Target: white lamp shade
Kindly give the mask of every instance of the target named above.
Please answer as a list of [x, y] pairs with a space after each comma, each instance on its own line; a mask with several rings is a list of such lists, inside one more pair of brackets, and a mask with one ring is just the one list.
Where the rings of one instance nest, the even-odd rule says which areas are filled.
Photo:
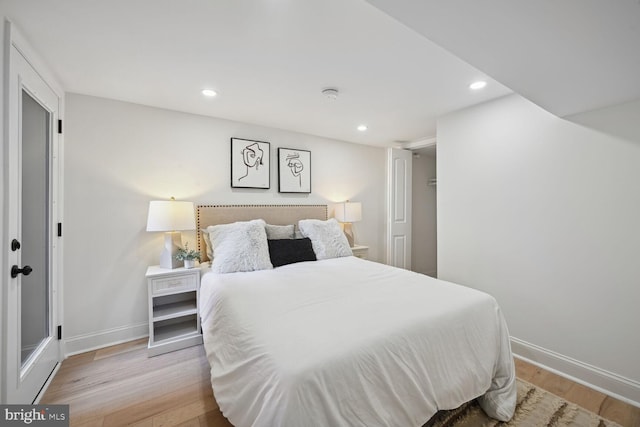
[[172, 231], [195, 230], [196, 226], [194, 212], [194, 206], [193, 202], [181, 201], [150, 201], [147, 222], [147, 231]]
[[350, 223], [360, 221], [362, 218], [362, 210], [361, 203], [357, 202], [347, 202], [349, 201], [336, 205], [335, 210], [335, 218], [339, 221], [345, 223]]

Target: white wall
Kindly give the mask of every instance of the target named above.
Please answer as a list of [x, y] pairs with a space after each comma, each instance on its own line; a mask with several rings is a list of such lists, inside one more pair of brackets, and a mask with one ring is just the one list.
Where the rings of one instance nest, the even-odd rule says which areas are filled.
[[432, 155], [420, 154], [420, 157], [413, 156], [412, 175], [412, 270], [417, 272], [436, 277], [437, 273], [437, 257], [436, 186], [428, 185], [429, 179], [436, 178], [436, 163], [435, 150]]
[[[483, 290], [495, 296], [503, 309], [515, 344], [514, 350], [533, 358], [640, 403], [640, 336], [638, 329], [640, 320], [640, 138], [622, 138], [555, 117], [517, 95], [513, 95], [448, 115], [438, 121], [438, 273], [441, 278]], [[630, 114], [624, 124], [628, 136], [639, 135], [640, 117]], [[609, 111], [589, 114], [592, 123], [600, 122], [600, 130], [612, 118]]]
[[[181, 113], [106, 99], [70, 94], [66, 101], [65, 158], [65, 281], [65, 332], [67, 351], [71, 353], [147, 334], [147, 291], [144, 276], [147, 265], [158, 264], [163, 234], [145, 232], [148, 201], [172, 197], [204, 204], [260, 203], [275, 204], [309, 204], [339, 202], [347, 199], [362, 202], [364, 219], [353, 226], [360, 244], [370, 245], [370, 258], [381, 259], [384, 253], [385, 150], [242, 123]], [[271, 142], [271, 190], [230, 189], [230, 137], [238, 137]], [[277, 150], [278, 146], [311, 150], [312, 155], [312, 195], [278, 194], [277, 189]], [[182, 234], [195, 248], [195, 232]]]

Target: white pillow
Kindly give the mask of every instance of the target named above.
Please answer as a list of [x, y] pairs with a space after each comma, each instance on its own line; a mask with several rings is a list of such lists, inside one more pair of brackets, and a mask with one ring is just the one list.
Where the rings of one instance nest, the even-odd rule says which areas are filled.
[[265, 227], [267, 238], [272, 240], [277, 239], [292, 239], [294, 236], [294, 224], [288, 225], [276, 225], [266, 224]]
[[220, 273], [242, 272], [269, 269], [273, 268], [270, 259], [264, 220], [253, 220], [251, 221], [211, 226], [207, 227], [213, 248], [213, 261], [211, 265], [212, 271]]
[[300, 232], [306, 237], [311, 239], [313, 249], [318, 260], [341, 257], [354, 255], [346, 238], [336, 219], [332, 218], [326, 221], [312, 219], [304, 220], [300, 220], [298, 224]]

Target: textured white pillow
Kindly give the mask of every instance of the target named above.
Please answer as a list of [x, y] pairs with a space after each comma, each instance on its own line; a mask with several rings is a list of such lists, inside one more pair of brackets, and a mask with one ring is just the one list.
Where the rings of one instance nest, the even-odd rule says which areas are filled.
[[352, 251], [345, 236], [338, 223], [334, 218], [324, 221], [312, 219], [304, 220], [300, 220], [298, 224], [300, 231], [304, 236], [311, 239], [313, 249], [318, 260], [326, 259], [349, 256], [353, 255]]
[[264, 220], [253, 220], [251, 221], [211, 226], [207, 227], [213, 248], [213, 261], [211, 265], [212, 271], [220, 273], [242, 272], [269, 269], [273, 268], [270, 259]]
[[266, 224], [265, 228], [268, 239], [292, 239], [294, 236], [294, 225], [276, 225]]

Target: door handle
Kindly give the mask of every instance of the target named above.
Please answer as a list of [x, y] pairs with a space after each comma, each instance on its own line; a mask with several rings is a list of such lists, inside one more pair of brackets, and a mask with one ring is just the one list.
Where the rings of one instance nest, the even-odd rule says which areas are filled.
[[17, 265], [13, 265], [11, 269], [11, 276], [12, 278], [16, 278], [19, 274], [24, 274], [22, 275], [28, 276], [34, 270], [29, 266], [27, 265], [20, 269]]

